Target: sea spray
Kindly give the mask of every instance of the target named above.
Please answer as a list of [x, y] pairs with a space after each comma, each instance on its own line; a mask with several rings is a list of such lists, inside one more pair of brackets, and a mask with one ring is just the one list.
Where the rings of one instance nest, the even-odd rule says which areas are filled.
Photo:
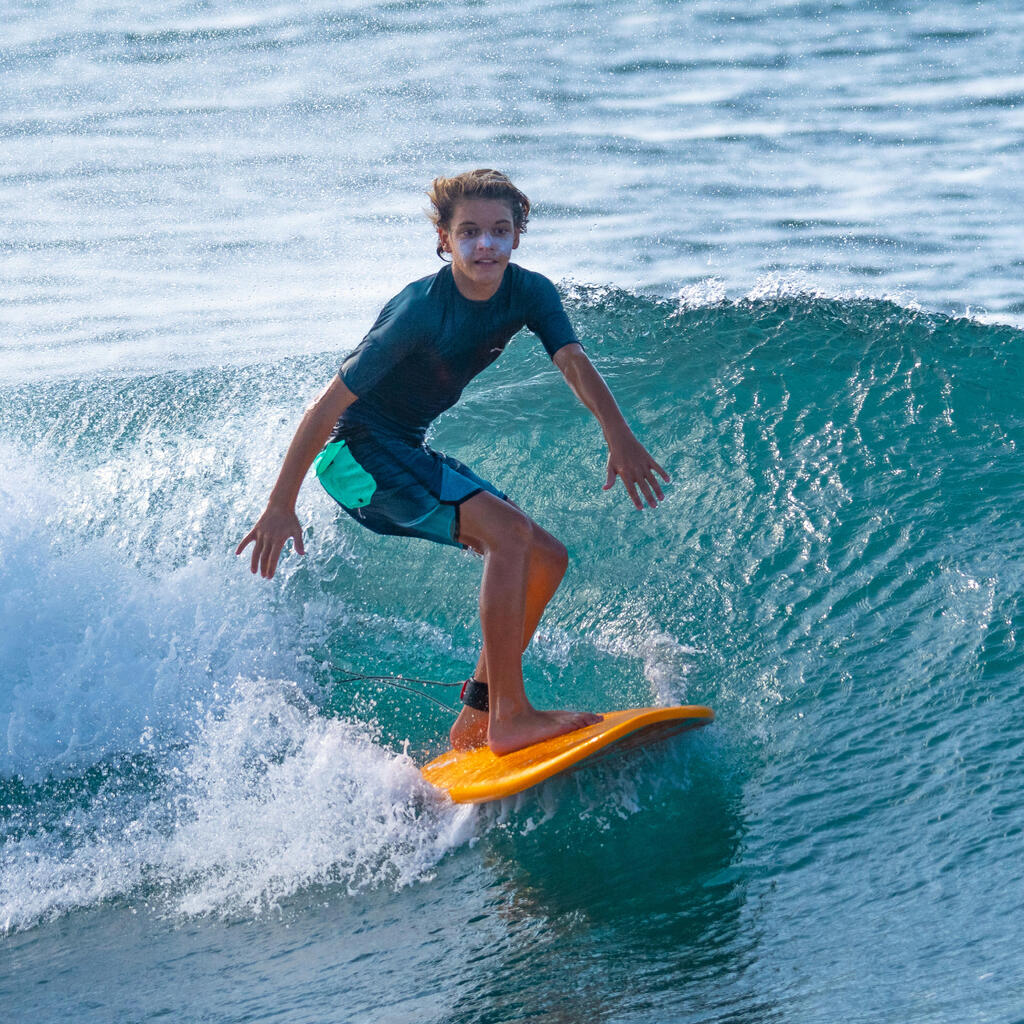
[[[187, 746], [144, 758], [114, 760], [100, 768], [91, 787], [51, 783], [7, 788], [8, 835], [0, 862], [0, 923], [6, 931], [22, 928], [73, 909], [114, 900], [144, 903], [168, 915], [249, 915], [279, 906], [282, 900], [313, 885], [339, 886], [348, 894], [381, 886], [398, 888], [428, 877], [441, 856], [470, 837], [474, 809], [454, 807], [423, 782], [409, 757], [382, 749], [367, 726], [322, 716], [292, 683], [238, 679], [227, 694], [218, 694]], [[31, 801], [48, 804], [50, 828], [32, 827]]]

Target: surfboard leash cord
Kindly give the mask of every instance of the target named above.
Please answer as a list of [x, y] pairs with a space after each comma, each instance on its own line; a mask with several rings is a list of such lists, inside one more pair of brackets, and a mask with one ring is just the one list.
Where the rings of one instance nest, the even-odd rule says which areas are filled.
[[376, 674], [367, 674], [347, 672], [332, 662], [328, 662], [334, 673], [342, 673], [334, 678], [334, 683], [341, 683], [361, 681], [382, 683], [402, 689], [431, 701], [440, 707], [453, 714], [459, 714], [458, 709], [452, 707], [428, 693], [424, 692], [409, 684], [417, 684], [447, 687], [460, 687], [464, 686], [464, 681], [450, 682], [416, 678], [398, 675]]

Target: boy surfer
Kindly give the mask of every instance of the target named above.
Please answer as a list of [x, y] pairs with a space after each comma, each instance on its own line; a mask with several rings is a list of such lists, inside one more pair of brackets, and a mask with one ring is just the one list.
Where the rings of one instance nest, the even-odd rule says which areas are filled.
[[325, 488], [357, 522], [377, 533], [418, 537], [474, 550], [484, 556], [479, 605], [483, 644], [474, 674], [462, 690], [463, 707], [449, 734], [456, 749], [487, 744], [498, 756], [597, 722], [601, 716], [588, 712], [536, 710], [525, 696], [521, 657], [568, 566], [567, 549], [489, 482], [452, 457], [432, 451], [423, 441], [430, 422], [457, 402], [466, 384], [499, 356], [511, 337], [525, 326], [536, 334], [576, 395], [600, 423], [609, 450], [605, 490], [619, 477], [637, 510], [664, 498], [656, 476], [669, 477], [631, 432], [603, 378], [584, 353], [552, 282], [509, 261], [526, 227], [531, 202], [503, 173], [485, 169], [434, 180], [430, 195], [439, 257], [450, 259], [437, 274], [412, 283], [386, 304], [373, 327], [301, 420], [263, 514], [237, 548], [237, 555], [252, 543], [251, 572], [272, 578], [285, 542], [291, 537], [298, 554], [305, 554], [295, 503], [304, 477], [316, 457], [318, 475]]

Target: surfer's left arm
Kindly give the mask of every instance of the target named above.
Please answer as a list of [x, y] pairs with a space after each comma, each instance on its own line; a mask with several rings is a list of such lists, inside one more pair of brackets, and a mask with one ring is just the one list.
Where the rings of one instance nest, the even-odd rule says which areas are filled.
[[643, 497], [652, 508], [665, 498], [656, 475], [668, 482], [669, 476], [647, 451], [630, 429], [604, 379], [579, 344], [573, 343], [562, 347], [555, 352], [553, 360], [578, 398], [599, 421], [609, 450], [605, 491], [614, 486], [616, 477], [621, 479], [635, 507], [640, 510], [643, 506]]

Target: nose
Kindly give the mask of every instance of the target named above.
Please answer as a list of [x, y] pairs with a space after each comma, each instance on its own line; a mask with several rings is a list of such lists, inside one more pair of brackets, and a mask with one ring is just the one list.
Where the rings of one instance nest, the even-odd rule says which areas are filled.
[[489, 249], [493, 247], [493, 239], [490, 233], [481, 233], [477, 241], [477, 248], [482, 248]]

